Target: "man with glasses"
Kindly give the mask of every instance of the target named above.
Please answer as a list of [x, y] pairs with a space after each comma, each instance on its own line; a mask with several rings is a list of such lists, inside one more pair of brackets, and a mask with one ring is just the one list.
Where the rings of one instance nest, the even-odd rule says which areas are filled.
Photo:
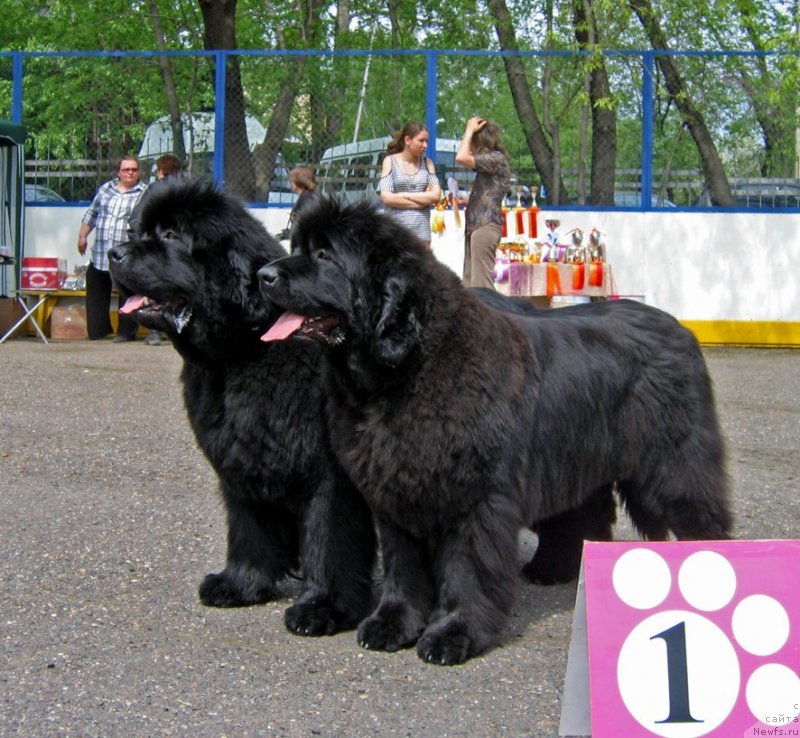
[[[131, 213], [146, 187], [139, 179], [139, 163], [137, 157], [128, 155], [121, 158], [118, 169], [118, 176], [100, 186], [82, 219], [78, 239], [78, 251], [83, 256], [87, 249], [89, 232], [95, 230], [91, 259], [86, 276], [86, 289], [87, 331], [90, 341], [104, 338], [112, 332], [110, 312], [112, 281], [108, 268], [108, 251], [113, 246], [127, 241], [128, 221]], [[120, 313], [117, 333], [114, 342], [134, 341], [138, 325], [134, 319]], [[120, 305], [129, 296], [120, 291]]]

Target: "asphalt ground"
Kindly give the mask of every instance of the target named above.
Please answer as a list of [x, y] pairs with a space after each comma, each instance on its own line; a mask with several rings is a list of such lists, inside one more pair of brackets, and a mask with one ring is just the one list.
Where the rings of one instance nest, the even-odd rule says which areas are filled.
[[[557, 736], [576, 585], [541, 587], [520, 583], [518, 600], [501, 646], [463, 666], [446, 668], [423, 664], [412, 649], [392, 655], [360, 649], [352, 632], [313, 640], [292, 636], [283, 627], [282, 612], [298, 589], [295, 582], [286, 583], [285, 599], [250, 609], [219, 610], [202, 607], [195, 592], [203, 574], [223, 568], [225, 552], [225, 521], [213, 474], [195, 443], [184, 414], [179, 380], [180, 359], [171, 347], [84, 341], [44, 344], [34, 339], [16, 339], [0, 345], [0, 641], [0, 736], [28, 736], [237, 738], [247, 736], [448, 737]], [[706, 350], [728, 448], [737, 538], [800, 538], [800, 351], [714, 348]], [[530, 556], [535, 538], [524, 538], [522, 556]], [[628, 540], [634, 536], [623, 520], [617, 536]]]

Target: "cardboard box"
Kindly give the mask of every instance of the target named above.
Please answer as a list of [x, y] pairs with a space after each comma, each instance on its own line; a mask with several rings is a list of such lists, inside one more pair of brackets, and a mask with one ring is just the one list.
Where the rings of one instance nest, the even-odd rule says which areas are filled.
[[[9, 329], [22, 318], [24, 312], [21, 306], [16, 299], [10, 298], [0, 298], [0, 336], [4, 336]], [[19, 326], [9, 338], [26, 336], [28, 321]]]
[[21, 278], [21, 288], [27, 290], [58, 290], [67, 278], [67, 260], [48, 257], [24, 257], [22, 261]]
[[83, 305], [54, 306], [50, 320], [50, 338], [64, 340], [83, 340], [88, 339], [86, 316], [86, 310]]

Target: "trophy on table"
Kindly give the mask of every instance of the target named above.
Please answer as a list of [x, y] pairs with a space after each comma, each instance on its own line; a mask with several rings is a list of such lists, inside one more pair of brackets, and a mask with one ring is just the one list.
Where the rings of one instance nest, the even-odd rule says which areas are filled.
[[583, 243], [584, 237], [583, 231], [579, 228], [575, 228], [570, 231], [571, 235], [571, 239], [566, 251], [565, 262], [570, 263], [582, 263], [586, 261], [586, 249]]
[[557, 219], [550, 218], [545, 220], [545, 224], [546, 230], [544, 247], [542, 249], [542, 262], [556, 262], [559, 260], [560, 244], [560, 234], [557, 229], [561, 226], [561, 222]]
[[589, 261], [597, 263], [606, 261], [606, 248], [604, 234], [594, 227], [590, 233], [589, 242]]

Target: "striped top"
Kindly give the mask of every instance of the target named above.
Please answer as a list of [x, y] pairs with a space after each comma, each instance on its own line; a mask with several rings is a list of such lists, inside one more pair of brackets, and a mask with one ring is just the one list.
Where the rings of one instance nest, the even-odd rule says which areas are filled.
[[[415, 192], [425, 192], [429, 186], [439, 186], [438, 178], [427, 170], [427, 159], [423, 157], [415, 173], [409, 175], [403, 172], [398, 160], [398, 155], [390, 155], [391, 168], [389, 173], [381, 178], [378, 183], [377, 191], [398, 193]], [[419, 209], [399, 209], [385, 206], [385, 210], [389, 213], [421, 239], [425, 241], [431, 241], [430, 208], [426, 207]]]

